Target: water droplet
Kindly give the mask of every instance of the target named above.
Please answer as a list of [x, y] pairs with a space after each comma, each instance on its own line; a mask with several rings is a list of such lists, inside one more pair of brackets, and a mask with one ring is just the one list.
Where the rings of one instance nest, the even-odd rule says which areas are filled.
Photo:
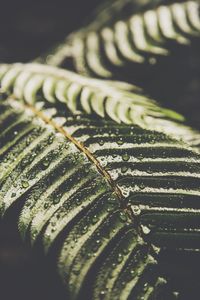
[[121, 253], [119, 253], [117, 258], [117, 262], [120, 263], [123, 261], [123, 257]]
[[147, 168], [149, 169], [146, 169], [146, 171], [148, 174], [152, 174], [152, 172], [151, 168]]
[[100, 146], [103, 146], [104, 145], [104, 141], [102, 140], [100, 140], [99, 143]]
[[103, 158], [99, 159], [99, 160], [102, 167], [106, 167], [107, 165], [107, 160], [106, 162], [105, 158]]
[[123, 154], [125, 155], [122, 155], [122, 160], [124, 161], [128, 161], [130, 158], [131, 157], [127, 154]]
[[45, 158], [42, 163], [43, 167], [43, 169], [45, 169], [49, 166], [50, 162], [48, 158]]
[[86, 226], [84, 226], [81, 231], [83, 235], [84, 234], [87, 232], [88, 227]]
[[92, 249], [93, 255], [94, 256], [98, 255], [97, 254], [98, 248], [99, 250], [100, 245], [96, 244], [98, 245], [94, 245]]
[[142, 184], [139, 184], [139, 187], [142, 191], [145, 187], [144, 183], [140, 183]]
[[128, 171], [128, 167], [124, 166], [121, 168], [121, 172], [124, 173], [126, 173]]
[[60, 214], [57, 214], [56, 217], [58, 221], [60, 218]]
[[120, 212], [120, 219], [122, 222], [126, 222], [127, 220], [127, 216], [124, 212]]
[[54, 206], [55, 205], [59, 203], [60, 201], [60, 197], [58, 195], [53, 201]]
[[82, 203], [82, 199], [81, 198], [77, 198], [75, 201], [77, 205], [80, 205]]
[[131, 191], [127, 188], [123, 186], [120, 187], [123, 197], [127, 198], [129, 196], [130, 192]]
[[26, 207], [30, 207], [32, 203], [30, 200], [28, 201], [26, 201]]
[[92, 255], [90, 254], [92, 253], [87, 253], [86, 257], [89, 259]]
[[123, 254], [126, 255], [130, 252], [129, 251], [128, 249], [123, 249]]
[[109, 197], [107, 201], [110, 203], [115, 203], [116, 202], [116, 198], [110, 197]]
[[140, 215], [141, 211], [139, 206], [132, 205], [134, 206], [131, 206], [132, 211], [135, 216], [136, 216]]
[[116, 267], [116, 263], [112, 263], [112, 267], [116, 268], [114, 267]]
[[117, 180], [117, 179], [119, 176], [119, 174], [117, 170], [114, 169], [109, 172], [109, 173], [112, 179], [113, 180]]
[[144, 156], [141, 152], [138, 156], [138, 160], [141, 160], [139, 161], [143, 160]]
[[47, 203], [44, 204], [44, 209], [47, 209], [49, 206], [49, 204]]
[[24, 188], [28, 188], [29, 186], [29, 182], [28, 181], [24, 181], [23, 179], [22, 184], [23, 189]]
[[141, 226], [142, 230], [145, 235], [148, 235], [150, 232], [150, 228], [146, 226], [142, 225]]
[[101, 295], [105, 295], [105, 291], [101, 291], [100, 294]]
[[117, 142], [118, 145], [123, 145], [124, 142], [123, 141], [121, 137]]
[[92, 219], [92, 224], [94, 224], [98, 222], [98, 218], [95, 214]]
[[52, 144], [54, 139], [53, 135], [52, 137], [51, 135], [48, 139], [48, 144]]
[[112, 205], [107, 208], [107, 212], [111, 212], [113, 209], [113, 205]]

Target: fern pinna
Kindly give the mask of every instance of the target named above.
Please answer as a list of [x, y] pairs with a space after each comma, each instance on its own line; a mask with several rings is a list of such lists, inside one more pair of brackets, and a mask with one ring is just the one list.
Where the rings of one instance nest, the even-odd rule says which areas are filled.
[[[172, 299], [176, 296], [165, 287], [166, 281], [160, 278], [156, 268], [156, 253], [151, 241], [158, 247], [166, 248], [191, 249], [195, 250], [199, 248], [198, 226], [199, 222], [198, 188], [199, 184], [199, 154], [184, 144], [162, 133], [150, 131], [137, 126], [117, 125], [111, 121], [103, 121], [82, 115], [75, 117], [65, 114], [61, 118], [54, 108], [43, 109], [40, 102], [34, 106], [22, 103], [10, 98], [2, 103], [0, 120], [2, 129], [0, 138], [1, 148], [1, 216], [5, 214], [7, 210], [19, 203], [22, 207], [19, 219], [19, 229], [23, 238], [29, 238], [33, 245], [40, 235], [46, 253], [60, 238], [58, 250], [58, 269], [69, 291], [71, 299], [75, 299], [87, 291], [92, 299], [141, 299], [145, 297], [149, 299]], [[84, 288], [90, 282], [90, 289]]]
[[72, 59], [74, 68], [77, 72], [85, 75], [106, 78], [116, 77], [119, 72], [128, 69], [130, 73], [130, 64], [137, 70], [137, 64], [147, 63], [154, 64], [159, 57], [169, 55], [174, 46], [190, 44], [193, 39], [199, 38], [200, 31], [199, 1], [186, 1], [186, 2], [174, 3], [166, 5], [163, 4], [155, 8], [145, 10], [142, 12], [135, 13], [127, 18], [114, 20], [101, 23], [99, 19], [69, 36], [64, 43], [58, 46], [52, 53], [44, 58], [47, 64], [59, 66], [65, 66], [71, 58]]
[[95, 114], [99, 117], [112, 119], [118, 123], [133, 124], [139, 125], [143, 128], [163, 132], [177, 139], [183, 140], [197, 149], [199, 149], [200, 136], [198, 131], [184, 125], [184, 117], [174, 111], [159, 106], [157, 102], [145, 95], [139, 87], [121, 82], [96, 80], [87, 78], [69, 71], [64, 70], [53, 67], [36, 64], [6, 64], [0, 65], [0, 80], [2, 93], [11, 94], [16, 99], [25, 101], [26, 103], [33, 104], [41, 99], [45, 100], [51, 105], [62, 106], [64, 110], [69, 111], [74, 114], [86, 113], [89, 114]]

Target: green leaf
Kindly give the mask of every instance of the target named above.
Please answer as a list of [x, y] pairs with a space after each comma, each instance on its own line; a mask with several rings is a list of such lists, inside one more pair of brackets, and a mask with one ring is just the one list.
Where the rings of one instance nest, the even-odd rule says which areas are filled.
[[[60, 119], [61, 112], [47, 108], [39, 103], [34, 106], [9, 98], [0, 104], [0, 122], [1, 126], [0, 141], [0, 209], [2, 217], [10, 209], [20, 208], [19, 230], [23, 238], [29, 238], [32, 244], [42, 243], [47, 254], [57, 245], [58, 270], [70, 294], [71, 299], [81, 299], [83, 293], [89, 299], [127, 299], [131, 297], [137, 299], [174, 299], [170, 289], [166, 289], [166, 281], [160, 278], [156, 264], [157, 256], [152, 241], [158, 246], [182, 249], [188, 248], [188, 239], [190, 243], [190, 249], [199, 250], [199, 204], [199, 154], [186, 145], [162, 133], [149, 131], [135, 125], [129, 126], [108, 121], [98, 120], [86, 115], [72, 116], [62, 112], [63, 117]], [[162, 238], [156, 238], [161, 233], [165, 234], [164, 244]], [[171, 242], [174, 232], [179, 239]]]
[[[71, 59], [73, 62], [73, 67], [78, 73], [93, 77], [110, 78], [116, 76], [121, 69], [128, 69], [132, 64], [135, 68], [135, 72], [137, 72], [137, 66], [144, 63], [155, 64], [158, 58], [169, 55], [173, 46], [190, 44], [194, 38], [199, 38], [200, 34], [200, 26], [199, 1], [191, 1], [179, 2], [166, 5], [166, 1], [157, 1], [157, 7], [156, 3], [145, 5], [128, 1], [116, 1], [118, 2], [107, 6], [98, 13], [98, 17], [88, 25], [67, 37], [64, 43], [60, 45], [49, 55], [44, 58], [45, 63], [56, 66], [65, 66], [65, 61]], [[126, 3], [128, 12], [124, 14]], [[142, 7], [141, 12], [138, 6]]]
[[32, 104], [43, 99], [57, 107], [63, 107], [64, 110], [78, 115], [82, 113], [93, 114], [103, 118], [110, 118], [118, 123], [133, 124], [138, 125], [145, 129], [163, 132], [171, 136], [184, 141], [197, 148], [199, 144], [199, 132], [183, 124], [184, 117], [175, 112], [165, 108], [159, 107], [155, 101], [140, 93], [138, 88], [129, 84], [119, 82], [105, 81], [87, 78], [69, 71], [39, 64], [18, 64], [9, 65], [0, 65], [0, 77], [1, 89], [3, 93], [11, 94], [14, 98], [19, 100], [23, 99], [27, 104]]

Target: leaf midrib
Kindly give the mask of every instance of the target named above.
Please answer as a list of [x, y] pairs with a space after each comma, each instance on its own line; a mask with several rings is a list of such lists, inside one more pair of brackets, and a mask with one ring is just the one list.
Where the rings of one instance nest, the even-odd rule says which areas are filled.
[[120, 189], [116, 183], [113, 180], [108, 172], [103, 168], [98, 160], [89, 150], [82, 142], [80, 142], [70, 134], [68, 133], [66, 129], [61, 126], [60, 126], [52, 119], [51, 119], [45, 115], [46, 114], [41, 111], [40, 111], [32, 105], [28, 104], [21, 103], [22, 106], [29, 109], [38, 117], [47, 124], [52, 126], [55, 130], [63, 135], [78, 148], [78, 150], [85, 154], [89, 161], [93, 163], [97, 169], [100, 174], [104, 177], [111, 187], [114, 193], [123, 205], [124, 201], [123, 200], [124, 198]]

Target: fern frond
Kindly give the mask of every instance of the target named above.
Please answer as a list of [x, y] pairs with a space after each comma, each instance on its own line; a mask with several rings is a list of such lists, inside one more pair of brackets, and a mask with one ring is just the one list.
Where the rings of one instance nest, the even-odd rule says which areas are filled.
[[110, 118], [118, 123], [135, 124], [146, 129], [160, 131], [170, 135], [173, 137], [181, 139], [193, 146], [198, 147], [200, 139], [198, 132], [183, 124], [184, 118], [180, 115], [173, 111], [159, 106], [155, 101], [140, 93], [138, 88], [129, 84], [119, 82], [105, 81], [87, 78], [69, 71], [64, 70], [53, 67], [37, 64], [14, 64], [12, 65], [0, 65], [0, 75], [1, 91], [11, 95], [16, 99], [23, 99], [26, 103], [33, 104], [42, 98], [50, 104], [58, 106], [62, 105], [64, 110], [69, 111], [75, 114], [85, 113], [90, 114], [95, 114], [101, 117], [106, 117]]
[[[95, 121], [90, 118], [65, 116], [65, 124], [61, 128], [56, 110], [42, 109], [40, 103], [35, 106], [25, 105], [12, 99], [8, 99], [0, 105], [0, 122], [1, 126], [0, 141], [1, 148], [0, 155], [0, 207], [1, 215], [5, 215], [9, 209], [20, 206], [19, 231], [23, 237], [29, 237], [32, 244], [41, 241], [47, 254], [56, 244], [60, 245], [57, 250], [59, 272], [70, 293], [70, 299], [127, 299], [131, 297], [151, 299], [174, 299], [171, 290], [166, 288], [166, 281], [160, 278], [156, 265], [156, 252], [150, 242], [145, 241], [147, 234], [138, 214], [134, 213], [130, 205], [133, 201], [132, 196], [141, 193], [145, 196], [154, 188], [154, 202], [161, 191], [164, 195], [173, 194], [175, 198], [174, 204], [179, 208], [183, 204], [177, 199], [176, 194], [190, 195], [198, 198], [199, 194], [187, 176], [199, 181], [200, 174], [198, 168], [199, 155], [185, 145], [157, 132], [152, 133], [138, 127], [131, 127], [124, 125], [117, 125], [111, 122]], [[192, 238], [196, 229], [191, 226], [194, 212], [198, 215], [197, 202], [195, 207], [192, 197], [193, 209], [188, 208], [188, 213], [185, 219], [185, 232]], [[168, 170], [164, 170], [166, 150], [173, 156], [172, 163], [167, 162]], [[181, 164], [181, 170], [177, 170], [181, 159], [187, 155], [188, 164]], [[176, 219], [179, 214], [178, 208], [172, 217]], [[184, 249], [184, 238], [178, 246]], [[196, 250], [196, 238], [191, 245]], [[174, 227], [174, 231], [179, 235], [179, 228]], [[155, 178], [157, 179], [146, 182], [146, 178]], [[131, 178], [138, 185], [132, 185]], [[175, 177], [177, 183], [175, 188], [174, 183]], [[112, 269], [112, 277], [108, 276]], [[191, 219], [191, 224], [188, 220], [188, 215]], [[192, 162], [196, 163], [195, 167]]]
[[198, 1], [187, 1], [179, 3], [175, 3], [168, 5], [162, 5], [140, 13], [136, 13], [126, 19], [117, 20], [106, 25], [102, 26], [94, 22], [90, 25], [69, 36], [64, 44], [59, 46], [57, 50], [46, 58], [46, 63], [51, 65], [64, 66], [67, 59], [72, 58], [74, 62], [75, 69], [78, 73], [93, 77], [110, 78], [117, 73], [121, 68], [127, 67], [131, 64], [136, 65], [146, 62], [150, 64], [155, 64], [158, 57], [169, 55], [171, 47], [178, 45], [185, 45], [189, 44], [193, 38], [200, 36], [200, 22], [199, 5]]
[[[105, 178], [110, 182], [112, 187], [121, 188], [117, 194], [127, 198], [131, 213], [137, 216], [139, 211], [145, 221], [145, 213], [152, 213], [152, 215], [163, 214], [174, 216], [175, 227], [179, 214], [187, 226], [186, 219], [190, 216], [198, 217], [199, 212], [197, 200], [199, 196], [198, 186], [199, 182], [199, 155], [183, 144], [172, 139], [161, 133], [148, 131], [137, 127], [128, 127], [124, 125], [116, 125], [112, 123], [96, 122], [79, 116], [79, 119], [67, 117], [63, 129], [67, 129], [74, 136], [69, 140], [90, 159]], [[70, 189], [80, 181], [84, 187], [88, 167], [80, 165], [79, 157], [75, 160], [71, 158], [73, 148], [61, 145], [64, 138], [60, 137], [61, 143], [52, 143], [53, 135], [44, 130], [34, 130], [34, 134], [39, 135], [37, 139], [31, 144], [31, 148], [26, 147], [24, 152], [21, 147], [26, 145], [20, 141], [30, 132], [32, 137], [33, 124], [38, 123], [38, 128], [41, 121], [36, 119], [30, 125], [30, 110], [26, 117], [17, 118], [18, 114], [11, 111], [9, 115], [2, 109], [2, 115], [1, 120], [2, 124], [1, 143], [1, 153], [2, 157], [1, 172], [2, 187], [1, 192], [3, 198], [2, 213], [20, 197], [27, 189], [31, 191], [30, 196], [28, 192], [25, 197], [30, 198], [21, 215], [21, 219], [25, 220], [23, 228], [30, 228], [33, 242], [37, 236], [36, 232], [40, 233], [48, 214], [46, 210], [49, 209], [52, 215], [56, 206], [52, 209], [52, 202], [57, 195], [62, 198], [62, 194], [66, 189], [66, 181]], [[70, 218], [64, 209], [61, 221], [53, 222], [54, 230], [47, 228], [48, 233], [52, 232], [54, 238], [61, 230], [64, 220]], [[55, 167], [60, 164], [58, 174], [63, 173], [68, 163], [68, 173], [62, 179], [63, 183], [55, 181], [53, 185], [53, 178], [57, 179]], [[43, 182], [42, 178], [46, 173], [46, 168], [52, 168], [52, 176], [49, 192], [45, 192], [49, 184], [47, 180]], [[35, 190], [30, 187], [35, 187], [39, 197], [33, 207], [29, 203], [33, 201], [32, 194]], [[11, 151], [17, 142], [20, 146], [18, 160]], [[42, 115], [43, 121], [52, 119], [52, 111], [47, 110]], [[106, 192], [101, 184], [97, 189], [97, 193]], [[151, 205], [146, 204], [146, 199], [151, 199]], [[58, 117], [54, 116], [53, 120], [57, 122]], [[58, 206], [63, 205], [64, 197]], [[56, 125], [49, 121], [49, 126]], [[15, 177], [14, 186], [10, 187]], [[67, 191], [68, 197], [73, 196]], [[92, 181], [94, 181], [93, 177], [89, 171]], [[138, 210], [133, 209], [135, 204]], [[55, 205], [59, 203], [55, 199]], [[36, 214], [36, 220], [32, 216]], [[31, 179], [26, 182], [25, 178]], [[37, 186], [38, 180], [41, 185]], [[52, 193], [55, 188], [56, 194]], [[193, 232], [190, 227], [189, 233]], [[68, 209], [74, 207], [69, 205]], [[60, 133], [65, 132], [60, 129]], [[12, 177], [7, 176], [12, 173]], [[93, 194], [93, 189], [89, 192]], [[183, 229], [178, 226], [178, 230]], [[171, 200], [173, 198], [173, 206]], [[32, 223], [32, 227], [28, 226]]]

